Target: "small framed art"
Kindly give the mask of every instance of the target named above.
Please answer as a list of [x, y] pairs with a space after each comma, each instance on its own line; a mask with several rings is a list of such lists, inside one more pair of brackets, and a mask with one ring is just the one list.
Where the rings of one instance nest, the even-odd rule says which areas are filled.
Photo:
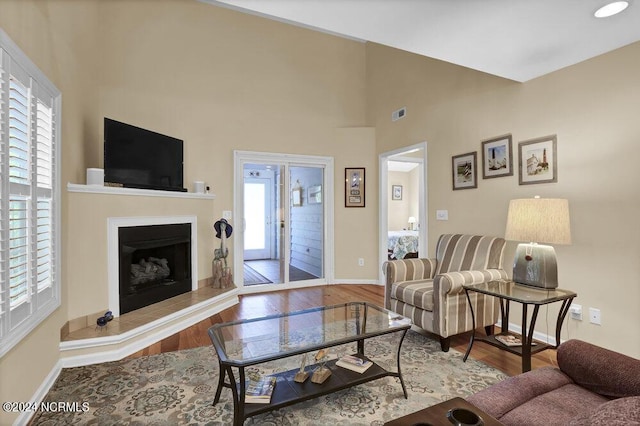
[[557, 182], [557, 135], [548, 136], [525, 141], [518, 143], [519, 173], [519, 184], [521, 185]]
[[365, 207], [365, 168], [345, 168], [345, 207]]
[[315, 186], [310, 186], [308, 189], [308, 200], [309, 204], [318, 204], [322, 203], [322, 186], [320, 185], [313, 185]]
[[468, 189], [477, 188], [477, 152], [473, 152], [459, 155], [452, 157], [452, 167], [453, 189], [454, 190]]
[[402, 185], [392, 185], [392, 200], [402, 200], [402, 195], [403, 189]]
[[482, 157], [483, 179], [486, 179], [513, 175], [512, 142], [512, 135], [506, 135], [490, 139], [482, 142]]
[[302, 204], [302, 192], [301, 188], [296, 188], [292, 190], [292, 205], [295, 206], [301, 206]]

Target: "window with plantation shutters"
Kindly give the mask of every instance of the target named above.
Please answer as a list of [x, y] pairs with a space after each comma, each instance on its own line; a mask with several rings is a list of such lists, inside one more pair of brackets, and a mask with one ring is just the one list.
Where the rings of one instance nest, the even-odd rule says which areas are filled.
[[55, 87], [0, 29], [0, 357], [5, 354], [60, 305], [59, 262], [59, 185], [58, 181], [60, 112], [61, 95]]

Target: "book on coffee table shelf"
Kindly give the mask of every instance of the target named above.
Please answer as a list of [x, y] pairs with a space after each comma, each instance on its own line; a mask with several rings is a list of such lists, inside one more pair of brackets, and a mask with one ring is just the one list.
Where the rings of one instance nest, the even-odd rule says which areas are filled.
[[[498, 335], [494, 338], [501, 343], [507, 346], [513, 347], [516, 346], [522, 346], [522, 342], [520, 338], [520, 337], [513, 335]], [[534, 346], [537, 344], [534, 342], [532, 342], [532, 346]]]
[[347, 355], [340, 358], [336, 363], [336, 365], [341, 367], [347, 369], [363, 374], [373, 363], [372, 361], [366, 360], [350, 355]]
[[269, 404], [276, 382], [276, 378], [272, 376], [267, 376], [256, 380], [246, 379], [245, 396], [245, 403]]

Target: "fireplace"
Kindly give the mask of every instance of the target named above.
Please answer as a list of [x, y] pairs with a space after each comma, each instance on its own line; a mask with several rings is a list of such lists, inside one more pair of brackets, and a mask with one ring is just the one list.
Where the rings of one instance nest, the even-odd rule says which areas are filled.
[[108, 309], [113, 311], [115, 317], [187, 292], [197, 290], [198, 263], [197, 220], [196, 216], [141, 216], [139, 217], [111, 217], [107, 219], [108, 261]]
[[173, 224], [124, 227], [118, 228], [119, 288], [119, 297], [120, 315], [190, 291], [192, 287], [191, 266], [191, 223]]

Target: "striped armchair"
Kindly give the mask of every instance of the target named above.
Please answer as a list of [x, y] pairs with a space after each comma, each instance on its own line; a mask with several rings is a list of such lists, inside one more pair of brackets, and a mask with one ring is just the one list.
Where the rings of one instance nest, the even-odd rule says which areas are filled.
[[[484, 236], [457, 234], [446, 234], [439, 237], [435, 259], [418, 258], [389, 261], [385, 262], [383, 267], [386, 277], [385, 308], [411, 318], [416, 326], [439, 336], [442, 350], [448, 352], [450, 344], [450, 336], [472, 330], [472, 319], [463, 285], [508, 278], [506, 271], [502, 267], [502, 256], [506, 240], [502, 238]], [[478, 327], [483, 326], [489, 331], [498, 318], [499, 302], [494, 299], [475, 292], [470, 294]]]

